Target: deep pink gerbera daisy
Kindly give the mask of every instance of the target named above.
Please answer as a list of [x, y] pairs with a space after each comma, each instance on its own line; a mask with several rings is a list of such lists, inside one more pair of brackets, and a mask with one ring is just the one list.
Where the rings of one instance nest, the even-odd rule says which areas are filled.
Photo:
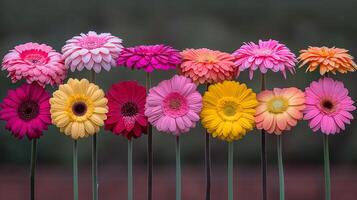
[[143, 69], [147, 72], [151, 72], [154, 70], [165, 70], [176, 69], [177, 65], [181, 63], [181, 57], [179, 51], [169, 46], [163, 45], [142, 45], [128, 48], [124, 48], [119, 57], [117, 61], [117, 65], [124, 65], [125, 67], [137, 69]]
[[93, 31], [89, 31], [87, 34], [81, 33], [80, 36], [74, 36], [73, 38], [66, 41], [66, 45], [62, 48], [63, 58], [64, 58], [66, 67], [71, 69], [72, 72], [76, 70], [80, 71], [85, 68], [89, 70], [93, 69], [96, 73], [100, 72], [103, 67], [108, 72], [112, 66], [115, 66], [115, 62], [117, 58], [123, 47], [121, 39], [112, 35], [109, 33], [102, 33], [98, 34]]
[[345, 129], [345, 124], [350, 124], [350, 121], [354, 118], [350, 112], [355, 111], [354, 101], [348, 95], [348, 90], [344, 86], [342, 82], [334, 80], [331, 78], [322, 78], [317, 81], [312, 82], [309, 87], [305, 88], [306, 106], [304, 113], [304, 119], [309, 121], [309, 125], [311, 129], [315, 132], [319, 130], [326, 135], [338, 133]]
[[126, 81], [114, 84], [107, 93], [109, 111], [107, 114], [107, 119], [105, 122], [105, 129], [111, 131], [115, 134], [124, 136], [130, 140], [133, 138], [141, 137], [142, 133], [146, 133], [148, 123], [147, 118], [144, 114], [145, 105], [146, 99], [146, 89], [135, 81]]
[[183, 76], [175, 75], [173, 78], [163, 81], [157, 86], [150, 89], [145, 107], [145, 114], [148, 118], [149, 122], [160, 131], [167, 132], [177, 135], [187, 132], [196, 125], [196, 122], [199, 121], [199, 114], [202, 108], [202, 98], [200, 94], [196, 89], [196, 85], [190, 79]]
[[39, 138], [44, 130], [47, 130], [47, 126], [51, 124], [50, 110], [50, 106], [49, 101], [50, 97], [49, 93], [46, 92], [44, 88], [35, 83], [31, 84], [23, 84], [18, 88], [14, 90], [10, 90], [7, 96], [0, 105], [0, 120], [6, 121], [6, 128], [16, 137], [20, 139], [26, 136], [30, 139]]
[[25, 79], [27, 83], [32, 84], [30, 83], [36, 82], [40, 85], [44, 87], [46, 84], [55, 85], [61, 84], [65, 78], [67, 71], [65, 67], [60, 53], [56, 52], [53, 48], [45, 44], [41, 44], [35, 43], [30, 42], [30, 43], [23, 44], [17, 46], [7, 54], [4, 57], [2, 63], [2, 69], [8, 71], [8, 77], [11, 77], [12, 82], [16, 82], [22, 79]]
[[249, 70], [249, 76], [251, 80], [253, 78], [253, 74], [255, 70], [259, 69], [261, 73], [265, 74], [269, 69], [275, 72], [281, 71], [285, 79], [286, 77], [286, 70], [289, 70], [293, 75], [295, 72], [295, 65], [297, 61], [296, 56], [284, 45], [275, 40], [270, 40], [265, 41], [259, 40], [258, 44], [252, 43], [254, 42], [245, 43], [237, 50], [232, 54], [235, 58], [235, 64], [239, 67], [239, 71]]

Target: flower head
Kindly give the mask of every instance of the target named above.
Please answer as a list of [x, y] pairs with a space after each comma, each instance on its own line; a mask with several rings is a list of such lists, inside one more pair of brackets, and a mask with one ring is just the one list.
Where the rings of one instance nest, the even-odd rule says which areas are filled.
[[57, 85], [62, 83], [65, 78], [67, 71], [65, 67], [60, 53], [57, 52], [51, 47], [44, 44], [33, 43], [28, 43], [16, 46], [16, 47], [4, 56], [2, 63], [2, 69], [8, 71], [8, 77], [11, 77], [12, 82], [16, 82], [22, 79], [25, 79], [27, 83], [32, 84], [30, 83], [36, 82], [43, 87], [48, 84], [53, 85]]
[[51, 111], [50, 109], [53, 124], [60, 128], [60, 131], [74, 139], [84, 138], [99, 132], [101, 126], [103, 126], [106, 119], [106, 114], [108, 110], [107, 104], [108, 100], [104, 96], [104, 92], [96, 85], [85, 79], [80, 80], [74, 79], [69, 79], [67, 83], [59, 86], [59, 89], [53, 93], [53, 97], [50, 99]]
[[162, 81], [157, 86], [150, 89], [145, 107], [145, 114], [148, 118], [149, 122], [160, 131], [167, 132], [177, 135], [188, 132], [191, 128], [195, 127], [197, 121], [199, 121], [199, 113], [202, 107], [202, 98], [200, 94], [196, 89], [196, 85], [187, 77], [175, 75], [172, 79]]
[[117, 60], [117, 65], [123, 65], [126, 67], [136, 69], [143, 69], [147, 72], [151, 72], [154, 70], [165, 70], [176, 69], [177, 65], [181, 64], [181, 57], [179, 51], [169, 46], [161, 45], [141, 45], [133, 47], [124, 48]]
[[305, 100], [303, 92], [296, 88], [293, 87], [289, 88], [275, 88], [272, 90], [267, 90], [263, 91], [256, 96], [259, 102], [259, 105], [256, 110], [256, 115], [255, 119], [257, 129], [262, 129], [270, 133], [274, 133], [278, 135], [282, 134], [283, 131], [289, 130], [296, 125], [298, 120], [302, 119]]
[[50, 114], [50, 108], [49, 101], [50, 95], [46, 92], [44, 88], [35, 83], [29, 84], [25, 83], [16, 89], [9, 91], [7, 96], [0, 105], [0, 119], [6, 121], [6, 128], [16, 137], [20, 139], [26, 136], [31, 140], [42, 136], [43, 131], [46, 130], [51, 123]]
[[73, 38], [66, 41], [66, 45], [62, 48], [63, 58], [64, 58], [66, 67], [71, 69], [72, 72], [76, 70], [80, 71], [85, 68], [89, 70], [93, 70], [97, 73], [99, 73], [103, 67], [107, 71], [111, 70], [111, 66], [115, 66], [115, 62], [117, 58], [123, 47], [121, 39], [112, 35], [109, 33], [102, 33], [98, 34], [94, 31], [90, 31], [86, 34], [81, 33], [80, 36], [74, 36]]
[[107, 115], [109, 117], [105, 122], [105, 129], [111, 131], [115, 134], [124, 136], [130, 140], [133, 138], [141, 137], [142, 133], [146, 133], [148, 122], [146, 117], [144, 113], [146, 98], [146, 89], [135, 81], [127, 81], [114, 84], [107, 93], [109, 111]]
[[300, 53], [299, 59], [301, 63], [300, 67], [305, 66], [303, 65], [308, 64], [306, 71], [313, 71], [319, 68], [320, 74], [323, 75], [328, 72], [332, 72], [334, 74], [337, 72], [343, 73], [352, 72], [356, 70], [357, 66], [355, 62], [354, 63], [353, 58], [349, 53], [348, 55], [348, 50], [339, 48], [317, 47], [310, 47], [306, 50], [301, 50]]
[[251, 80], [253, 78], [253, 74], [255, 70], [259, 69], [261, 73], [265, 74], [269, 69], [275, 72], [281, 71], [285, 79], [286, 77], [286, 70], [289, 70], [292, 74], [296, 72], [294, 66], [297, 61], [295, 55], [284, 45], [275, 40], [270, 40], [265, 41], [259, 40], [258, 44], [252, 43], [254, 42], [245, 43], [237, 50], [232, 54], [235, 58], [235, 64], [239, 67], [239, 71], [249, 70], [249, 76]]
[[311, 129], [315, 132], [319, 130], [326, 135], [338, 133], [345, 129], [345, 124], [350, 124], [350, 121], [354, 118], [350, 112], [355, 110], [354, 102], [348, 95], [348, 90], [344, 86], [342, 82], [334, 80], [330, 78], [322, 78], [317, 81], [312, 82], [309, 87], [305, 88], [306, 106], [304, 113], [304, 119], [309, 121], [309, 125]]
[[231, 80], [235, 76], [237, 71], [233, 61], [234, 57], [230, 54], [218, 51], [217, 51], [204, 48], [200, 49], [187, 49], [181, 52], [182, 57], [183, 61], [180, 66], [179, 70], [183, 75], [192, 79], [196, 83], [204, 84], [205, 83], [213, 83], [220, 82], [226, 80]]
[[203, 97], [203, 107], [201, 115], [202, 124], [212, 136], [229, 142], [240, 139], [249, 131], [253, 130], [254, 122], [254, 116], [258, 102], [256, 98], [256, 94], [250, 89], [247, 88], [245, 84], [241, 84], [234, 81], [223, 81], [225, 82], [210, 85], [207, 92], [206, 91]]

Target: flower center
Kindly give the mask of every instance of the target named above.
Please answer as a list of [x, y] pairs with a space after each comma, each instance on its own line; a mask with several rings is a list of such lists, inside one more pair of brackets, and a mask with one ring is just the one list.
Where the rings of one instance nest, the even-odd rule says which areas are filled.
[[270, 56], [272, 54], [272, 50], [268, 49], [256, 49], [255, 51], [254, 49], [254, 54], [257, 56]]
[[37, 65], [43, 65], [47, 63], [48, 59], [47, 56], [49, 55], [46, 52], [38, 50], [25, 50], [27, 51], [23, 51], [21, 54], [22, 59], [32, 64]]
[[21, 119], [27, 121], [31, 120], [35, 118], [39, 115], [39, 106], [36, 102], [32, 101], [26, 101], [21, 104], [20, 105], [18, 109], [18, 114]]
[[188, 111], [188, 103], [186, 98], [180, 94], [176, 92], [172, 92], [174, 93], [171, 93], [164, 99], [163, 104], [163, 110], [166, 115], [173, 117], [179, 117], [185, 115]]
[[321, 101], [320, 104], [321, 109], [322, 107], [323, 112], [327, 113], [328, 114], [334, 112], [336, 110], [336, 106], [335, 103], [328, 99], [325, 99]]
[[72, 107], [72, 112], [73, 110], [74, 115], [78, 116], [82, 116], [86, 114], [87, 113], [87, 109], [88, 109], [86, 104], [83, 102], [79, 101], [79, 102], [74, 103]]
[[239, 102], [234, 98], [232, 97], [225, 97], [218, 102], [217, 106], [218, 112], [221, 117], [226, 120], [232, 120], [230, 121], [236, 120], [238, 119], [240, 115], [239, 112], [241, 110]]
[[216, 56], [208, 54], [204, 54], [199, 56], [198, 55], [197, 62], [210, 64], [218, 62], [217, 61], [217, 60]]
[[127, 116], [130, 117], [136, 115], [138, 112], [138, 108], [136, 104], [131, 102], [128, 102], [124, 104], [121, 108], [121, 113], [123, 116]]
[[282, 113], [286, 111], [288, 107], [288, 103], [287, 100], [281, 97], [277, 97], [272, 99], [268, 102], [268, 110], [272, 113]]
[[94, 49], [102, 47], [105, 43], [106, 42], [105, 39], [104, 39], [100, 37], [92, 36], [89, 36], [85, 37], [79, 41], [79, 45], [84, 48], [87, 49]]

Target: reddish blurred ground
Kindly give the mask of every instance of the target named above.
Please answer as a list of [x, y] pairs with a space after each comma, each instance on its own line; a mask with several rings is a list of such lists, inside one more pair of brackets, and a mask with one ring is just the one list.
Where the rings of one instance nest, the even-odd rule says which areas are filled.
[[[286, 200], [323, 200], [324, 189], [323, 174], [322, 168], [310, 167], [286, 167]], [[72, 199], [72, 190], [71, 168], [66, 168], [42, 167], [38, 168], [37, 181], [37, 200], [67, 200]], [[12, 166], [2, 166], [0, 169], [0, 200], [22, 200], [29, 199], [28, 192], [28, 175], [26, 169]], [[105, 166], [107, 167], [100, 166], [100, 189], [99, 196], [101, 200], [109, 200], [126, 199], [127, 186], [126, 185], [126, 167]], [[357, 200], [357, 169], [332, 166], [332, 199], [341, 200]], [[235, 170], [235, 199], [246, 200], [251, 200], [260, 199], [260, 172], [259, 168], [251, 168], [244, 167]], [[195, 167], [188, 168], [184, 166], [183, 171], [183, 200], [197, 200], [204, 199], [204, 169]], [[154, 200], [168, 200], [175, 199], [175, 172], [173, 168], [161, 168], [154, 171]], [[220, 168], [214, 167], [212, 173], [213, 178], [212, 193], [212, 200], [218, 200], [227, 199], [226, 188], [226, 177], [225, 168]], [[136, 200], [142, 200], [146, 199], [146, 172], [145, 168], [135, 168], [134, 175], [135, 186], [134, 191]], [[90, 169], [84, 168], [80, 168], [80, 200], [91, 200]], [[278, 200], [278, 186], [276, 170], [271, 169], [269, 173], [269, 199], [274, 200]]]

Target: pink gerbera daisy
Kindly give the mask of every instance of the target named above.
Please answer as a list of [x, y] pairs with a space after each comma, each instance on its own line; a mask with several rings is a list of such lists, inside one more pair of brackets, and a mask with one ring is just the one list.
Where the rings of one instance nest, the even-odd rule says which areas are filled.
[[319, 130], [323, 133], [327, 135], [331, 134], [340, 133], [340, 131], [345, 129], [345, 124], [350, 124], [350, 121], [354, 118], [350, 112], [355, 110], [354, 102], [348, 95], [348, 90], [344, 86], [342, 82], [334, 80], [331, 78], [322, 78], [317, 81], [312, 82], [309, 87], [307, 87], [305, 91], [306, 103], [306, 107], [304, 111], [304, 119], [309, 121], [309, 125], [311, 129], [315, 132]]
[[142, 133], [146, 133], [148, 123], [147, 118], [144, 114], [145, 105], [146, 99], [146, 89], [135, 81], [126, 81], [114, 84], [107, 93], [109, 111], [107, 115], [107, 119], [105, 122], [105, 129], [111, 131], [115, 134], [124, 136], [130, 140], [133, 138], [141, 137]]
[[74, 36], [73, 38], [66, 41], [66, 45], [62, 48], [63, 58], [64, 58], [66, 67], [71, 69], [72, 72], [76, 70], [80, 71], [85, 68], [89, 70], [95, 69], [93, 70], [97, 73], [99, 73], [103, 67], [106, 71], [110, 70], [112, 66], [115, 66], [115, 62], [117, 58], [123, 47], [121, 39], [112, 35], [109, 33], [102, 33], [98, 34], [93, 31], [89, 31], [87, 34], [81, 33], [80, 36]]
[[169, 46], [161, 45], [142, 45], [128, 48], [124, 48], [119, 57], [117, 61], [117, 65], [123, 65], [129, 68], [143, 69], [147, 72], [151, 72], [154, 70], [165, 70], [176, 69], [177, 65], [181, 63], [181, 57], [179, 51]]
[[0, 105], [0, 119], [6, 121], [6, 128], [16, 137], [20, 139], [26, 136], [30, 139], [39, 138], [44, 130], [46, 130], [51, 123], [50, 110], [50, 106], [49, 101], [50, 97], [49, 93], [46, 92], [44, 88], [35, 83], [31, 84], [23, 84], [18, 88], [14, 90], [10, 90], [7, 96]]
[[293, 75], [295, 72], [295, 65], [297, 61], [296, 56], [284, 45], [275, 40], [271, 40], [265, 41], [259, 40], [258, 44], [252, 43], [254, 42], [245, 43], [237, 50], [232, 54], [235, 58], [235, 64], [239, 67], [239, 71], [249, 70], [249, 76], [251, 80], [253, 78], [253, 74], [255, 70], [259, 69], [261, 73], [265, 74], [269, 69], [275, 72], [281, 71], [285, 79], [286, 77], [286, 70], [289, 70]]
[[27, 83], [32, 84], [30, 83], [36, 82], [43, 87], [47, 84], [53, 85], [57, 84], [61, 84], [65, 78], [67, 71], [65, 67], [60, 53], [56, 52], [53, 48], [45, 44], [41, 44], [35, 43], [30, 42], [30, 43], [23, 44], [17, 46], [7, 54], [4, 56], [2, 64], [2, 69], [8, 71], [8, 77], [11, 77], [12, 82], [16, 82], [22, 79], [25, 79]]
[[199, 114], [202, 108], [202, 98], [200, 94], [196, 89], [196, 85], [190, 79], [183, 76], [175, 75], [173, 78], [163, 81], [157, 86], [150, 89], [145, 107], [145, 114], [148, 118], [149, 122], [160, 131], [167, 132], [177, 135], [187, 132], [196, 125], [196, 122], [199, 121]]

